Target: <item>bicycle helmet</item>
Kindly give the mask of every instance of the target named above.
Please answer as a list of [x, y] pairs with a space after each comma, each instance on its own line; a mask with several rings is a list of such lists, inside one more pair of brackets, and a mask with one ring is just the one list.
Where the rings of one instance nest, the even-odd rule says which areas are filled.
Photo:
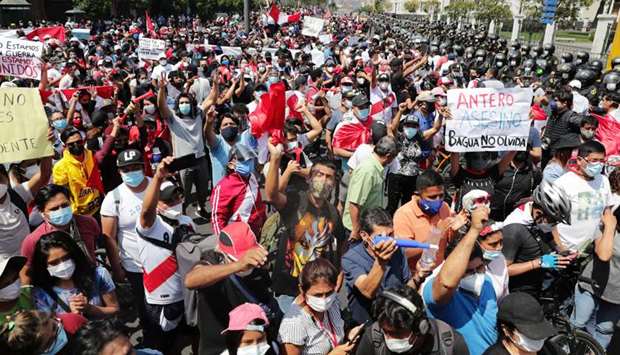
[[562, 188], [550, 182], [543, 179], [540, 185], [536, 187], [533, 193], [533, 198], [534, 202], [541, 207], [547, 216], [555, 221], [570, 225], [571, 207], [571, 202], [570, 200]]

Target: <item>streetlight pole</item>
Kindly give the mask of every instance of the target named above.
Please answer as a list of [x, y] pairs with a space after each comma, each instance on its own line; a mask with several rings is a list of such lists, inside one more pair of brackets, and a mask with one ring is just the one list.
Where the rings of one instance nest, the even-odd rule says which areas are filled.
[[244, 0], [244, 20], [245, 30], [248, 35], [250, 31], [249, 11], [250, 4], [250, 0]]

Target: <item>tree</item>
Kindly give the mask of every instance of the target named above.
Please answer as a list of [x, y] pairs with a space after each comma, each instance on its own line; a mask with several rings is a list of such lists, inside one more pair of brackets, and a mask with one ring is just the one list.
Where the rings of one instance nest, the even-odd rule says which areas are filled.
[[475, 9], [476, 5], [474, 1], [464, 0], [457, 0], [452, 2], [444, 8], [444, 12], [445, 12], [447, 16], [453, 19], [456, 19], [460, 17], [467, 17], [471, 11]]
[[404, 4], [404, 6], [405, 10], [411, 13], [416, 13], [419, 8], [419, 4], [420, 6], [419, 0], [407, 0]]
[[484, 23], [489, 24], [493, 20], [497, 22], [503, 19], [509, 19], [512, 15], [509, 6], [505, 3], [500, 3], [494, 0], [480, 0], [476, 3], [475, 10], [475, 14], [476, 20], [480, 21]]
[[422, 2], [422, 10], [427, 13], [435, 13], [439, 8], [441, 4], [438, 0], [427, 0]]
[[375, 0], [373, 4], [366, 4], [362, 6], [358, 9], [360, 12], [373, 13], [381, 13], [385, 12], [386, 6], [386, 0]]
[[[555, 19], [560, 27], [572, 27], [573, 24], [580, 19], [580, 11], [582, 8], [586, 8], [592, 5], [593, 0], [559, 0], [556, 12]], [[523, 0], [523, 12], [526, 17], [531, 19], [534, 21], [540, 21], [542, 16], [543, 2], [539, 0]]]

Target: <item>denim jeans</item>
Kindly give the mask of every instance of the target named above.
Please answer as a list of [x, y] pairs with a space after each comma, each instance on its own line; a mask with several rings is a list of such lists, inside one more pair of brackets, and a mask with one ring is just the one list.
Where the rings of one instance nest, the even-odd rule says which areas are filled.
[[589, 291], [583, 290], [576, 284], [575, 293], [575, 306], [571, 318], [571, 323], [576, 327], [586, 329], [605, 349], [611, 340], [614, 330], [615, 325], [620, 318], [620, 305], [610, 303], [592, 295]]

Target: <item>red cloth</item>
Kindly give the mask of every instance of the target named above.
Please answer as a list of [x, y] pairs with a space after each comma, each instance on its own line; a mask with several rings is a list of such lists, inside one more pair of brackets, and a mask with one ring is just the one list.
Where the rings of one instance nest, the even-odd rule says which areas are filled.
[[598, 119], [599, 125], [597, 129], [595, 138], [602, 143], [605, 147], [607, 156], [619, 154], [620, 152], [620, 123], [608, 114], [605, 117], [594, 114], [591, 114]]
[[285, 93], [286, 89], [283, 82], [279, 82], [271, 85], [267, 94], [263, 94], [255, 110], [249, 116], [249, 120], [251, 124], [251, 133], [255, 138], [259, 138], [264, 132], [272, 133], [283, 128], [284, 124], [286, 103], [285, 100]]
[[332, 145], [335, 148], [340, 148], [353, 151], [360, 145], [370, 143], [371, 139], [371, 126], [373, 121], [370, 117], [366, 122], [345, 122], [338, 126], [334, 133]]
[[[113, 97], [114, 93], [114, 86], [98, 86], [95, 87], [98, 96], [105, 99], [109, 99]], [[73, 88], [62, 90], [61, 91], [64, 96], [66, 100], [69, 100], [76, 91], [82, 89], [89, 90], [93, 87], [81, 87], [79, 88]], [[51, 90], [44, 90], [39, 92], [44, 103], [45, 103], [51, 95], [55, 93]]]
[[547, 115], [543, 109], [541, 108], [539, 104], [534, 104], [533, 106], [532, 104], [531, 110], [533, 117], [534, 120], [539, 120], [543, 121], [547, 119]]
[[295, 23], [300, 21], [301, 19], [301, 13], [299, 12], [292, 13], [294, 14], [288, 16], [288, 23]]
[[148, 11], [145, 11], [146, 25], [148, 35], [154, 38], [157, 38], [157, 34], [156, 34], [154, 29], [154, 25], [149, 15]]
[[261, 196], [260, 189], [256, 178], [252, 175], [247, 179], [236, 173], [231, 173], [222, 178], [213, 190], [210, 200], [211, 201], [212, 213], [211, 221], [214, 234], [219, 235], [221, 229], [233, 222], [242, 221], [248, 223], [255, 235], [260, 235], [261, 229], [266, 219], [266, 208]]
[[42, 41], [46, 35], [50, 35], [53, 38], [55, 38], [63, 42], [65, 41], [65, 30], [64, 26], [56, 26], [52, 27], [45, 27], [37, 28], [25, 36], [29, 40], [33, 40], [34, 37], [37, 36], [39, 37], [40, 41]]
[[278, 24], [279, 21], [280, 11], [277, 5], [274, 2], [271, 7], [268, 14], [273, 19], [275, 24]]

